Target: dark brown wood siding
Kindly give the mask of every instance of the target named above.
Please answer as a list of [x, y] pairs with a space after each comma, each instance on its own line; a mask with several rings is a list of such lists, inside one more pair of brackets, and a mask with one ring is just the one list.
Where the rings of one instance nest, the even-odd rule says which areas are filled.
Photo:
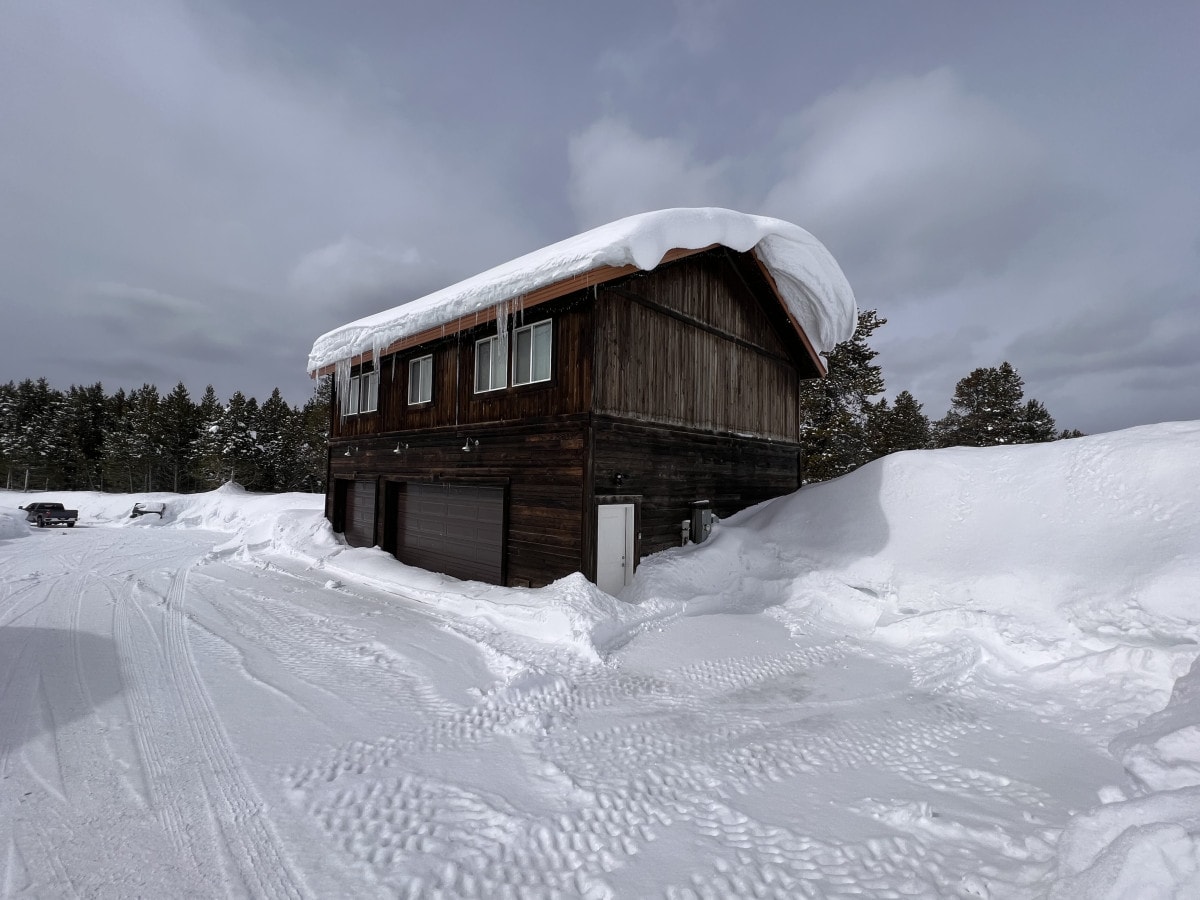
[[[450, 426], [465, 427], [484, 423], [525, 421], [553, 416], [572, 415], [589, 411], [592, 399], [592, 292], [585, 290], [533, 309], [528, 316], [517, 313], [509, 317], [509, 330], [549, 319], [553, 321], [551, 380], [478, 394], [474, 390], [476, 340], [497, 334], [495, 322], [383, 358], [380, 364], [379, 412], [347, 416], [335, 415], [331, 431], [332, 438], [349, 438]], [[432, 354], [433, 386], [430, 403], [408, 405], [409, 362], [415, 358]]]
[[[330, 459], [335, 478], [361, 478], [367, 473], [382, 479], [385, 499], [398, 481], [503, 486], [507, 489], [506, 566], [506, 584], [538, 586], [582, 569], [581, 547], [583, 543], [587, 415], [548, 417], [521, 424], [478, 424], [470, 427], [431, 429], [408, 432], [401, 436], [363, 437], [335, 442]], [[397, 523], [390, 520], [386, 498], [376, 513], [381, 546], [395, 553]], [[467, 453], [461, 449], [467, 441], [480, 441]]]
[[[800, 449], [797, 444], [723, 436], [601, 417], [593, 418], [594, 494], [639, 496], [640, 551], [642, 555], [680, 545], [682, 520], [689, 517], [693, 500], [711, 500], [713, 511], [721, 518], [762, 501], [799, 489]], [[591, 533], [587, 552], [593, 568], [586, 571], [594, 577], [595, 533]]]
[[783, 310], [762, 304], [749, 287], [750, 279], [762, 278], [740, 258], [713, 251], [599, 288], [596, 313], [595, 412], [647, 422], [795, 442], [799, 432], [798, 389], [803, 370], [797, 340], [789, 336]]

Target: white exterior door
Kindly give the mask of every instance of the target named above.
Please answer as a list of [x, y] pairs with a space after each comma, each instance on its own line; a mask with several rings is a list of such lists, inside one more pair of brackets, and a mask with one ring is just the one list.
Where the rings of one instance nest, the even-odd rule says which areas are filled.
[[634, 504], [605, 504], [598, 506], [596, 584], [602, 591], [615, 595], [632, 581], [634, 569]]

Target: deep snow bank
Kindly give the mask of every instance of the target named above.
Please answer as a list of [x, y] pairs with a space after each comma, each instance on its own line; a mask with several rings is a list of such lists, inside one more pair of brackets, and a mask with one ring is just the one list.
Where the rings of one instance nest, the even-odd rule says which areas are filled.
[[[933, 634], [970, 633], [988, 653], [990, 663], [1022, 672], [1041, 665], [1047, 679], [1123, 676], [1129, 668], [1146, 669], [1128, 677], [1149, 677], [1165, 695], [1190, 662], [1200, 635], [1200, 540], [1200, 423], [1172, 423], [1048, 444], [897, 453], [838, 480], [811, 486], [723, 521], [711, 543], [647, 560], [630, 598], [691, 597], [688, 611], [756, 609], [772, 605], [897, 645], [917, 645]], [[1136, 660], [1138, 646], [1167, 652]], [[1080, 670], [1074, 660], [1086, 656], [1090, 661]]]
[[1142, 710], [1167, 706], [1115, 740], [1111, 749], [1129, 774], [1129, 784], [1106, 791], [1103, 804], [1074, 818], [1061, 840], [1058, 873], [1049, 895], [1057, 898], [1200, 897], [1200, 662], [1200, 514], [1200, 422], [1164, 424], [1043, 445], [902, 453], [877, 461], [846, 477], [761, 505], [721, 524], [712, 543], [648, 559], [631, 593], [634, 599], [676, 598], [688, 613], [774, 608], [772, 613], [801, 629], [817, 623], [922, 653], [932, 646], [964, 643], [975, 647], [975, 662], [1033, 686], [1069, 692], [1076, 701]]
[[1053, 898], [1086, 898], [1090, 900], [1121, 900], [1128, 897], [1167, 898], [1200, 896], [1200, 659], [1177, 683], [1167, 707], [1116, 739], [1111, 747], [1129, 775], [1130, 783], [1125, 789], [1113, 788], [1105, 795], [1106, 804], [1074, 817], [1059, 843], [1058, 877], [1049, 895]]
[[0, 506], [0, 540], [26, 536], [30, 533], [30, 528], [25, 519], [25, 514], [15, 507], [22, 504], [14, 504], [12, 508], [7, 507], [7, 498], [5, 498], [5, 505]]
[[[22, 516], [15, 508], [34, 499], [55, 499], [80, 510], [80, 527], [159, 528], [188, 528], [224, 533], [229, 537], [214, 544], [213, 552], [250, 562], [273, 554], [293, 558], [326, 578], [330, 586], [349, 581], [369, 585], [501, 632], [513, 633], [594, 661], [599, 660], [597, 631], [623, 633], [658, 607], [652, 604], [641, 611], [625, 606], [576, 573], [541, 589], [514, 589], [464, 581], [404, 565], [380, 549], [349, 547], [324, 518], [324, 496], [305, 493], [258, 494], [231, 482], [211, 492], [183, 495], [161, 492], [117, 494], [83, 491], [68, 491], [39, 494], [0, 492], [0, 539], [5, 533], [3, 507], [11, 506], [17, 519], [11, 524], [15, 534], [29, 533]], [[164, 503], [164, 514], [130, 518], [135, 501]]]

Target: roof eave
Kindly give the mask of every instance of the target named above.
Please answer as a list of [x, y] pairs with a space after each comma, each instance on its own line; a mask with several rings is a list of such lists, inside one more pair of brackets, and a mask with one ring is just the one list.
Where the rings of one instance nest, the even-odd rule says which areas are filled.
[[[603, 266], [545, 285], [526, 294], [521, 298], [522, 306], [529, 309], [574, 292], [596, 286], [641, 271], [637, 265], [628, 264], [623, 266]], [[380, 358], [496, 320], [496, 307], [492, 305], [471, 313], [410, 335], [393, 342], [379, 351]], [[822, 378], [827, 372], [824, 362], [814, 349], [807, 335], [796, 320], [778, 289], [777, 282], [752, 249], [749, 253], [759, 268], [776, 299], [802, 343], [807, 353]], [[660, 265], [703, 253], [721, 245], [711, 244], [697, 249], [676, 248], [668, 251], [660, 261]], [[374, 359], [374, 353], [369, 350], [350, 358], [350, 367], [357, 366]], [[338, 363], [331, 363], [313, 370], [310, 377], [318, 377], [334, 373]]]

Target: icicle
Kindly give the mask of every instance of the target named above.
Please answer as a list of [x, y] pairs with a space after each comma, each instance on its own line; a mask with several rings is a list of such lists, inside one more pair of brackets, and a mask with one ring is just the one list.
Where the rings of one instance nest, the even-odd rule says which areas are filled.
[[349, 395], [349, 388], [351, 368], [351, 359], [347, 357], [338, 360], [335, 364], [335, 387], [340, 415], [346, 417], [348, 410], [347, 402]]
[[502, 300], [495, 305], [495, 314], [500, 348], [500, 352], [506, 356], [507, 354], [507, 347], [510, 312], [509, 300]]
[[497, 328], [497, 334], [502, 337], [507, 334], [508, 328], [508, 300], [500, 300], [495, 306], [495, 317]]

